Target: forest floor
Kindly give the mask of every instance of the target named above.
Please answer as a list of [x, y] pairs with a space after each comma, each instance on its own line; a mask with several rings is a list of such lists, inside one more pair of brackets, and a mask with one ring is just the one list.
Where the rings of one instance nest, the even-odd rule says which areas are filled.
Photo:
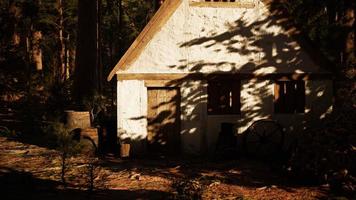
[[[312, 186], [291, 184], [287, 177], [278, 174], [265, 164], [255, 161], [242, 160], [216, 162], [200, 160], [174, 160], [156, 159], [150, 160], [146, 159], [124, 160], [109, 157], [100, 160], [94, 171], [94, 192], [87, 192], [88, 180], [88, 166], [82, 157], [71, 158], [66, 175], [67, 184], [65, 188], [60, 180], [61, 168], [60, 155], [58, 151], [20, 142], [4, 137], [0, 137], [0, 179], [1, 199], [126, 199], [169, 199], [181, 197], [185, 199], [190, 196], [181, 196], [180, 190], [194, 195], [194, 191], [204, 199], [310, 199], [330, 199], [328, 186]], [[189, 182], [183, 180], [194, 180]]]

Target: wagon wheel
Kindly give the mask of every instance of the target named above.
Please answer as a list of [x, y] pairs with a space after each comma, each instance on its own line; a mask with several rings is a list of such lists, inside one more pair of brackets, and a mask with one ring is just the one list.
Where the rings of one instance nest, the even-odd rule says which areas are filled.
[[284, 141], [284, 133], [283, 129], [281, 125], [275, 121], [266, 119], [262, 119], [254, 122], [247, 130], [244, 135], [244, 145], [245, 151], [248, 155], [262, 158], [267, 159], [275, 157], [280, 155]]

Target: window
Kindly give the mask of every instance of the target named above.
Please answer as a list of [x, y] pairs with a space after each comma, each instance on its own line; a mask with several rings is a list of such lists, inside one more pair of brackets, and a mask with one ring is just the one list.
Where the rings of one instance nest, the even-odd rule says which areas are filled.
[[304, 81], [277, 81], [275, 82], [274, 101], [274, 107], [275, 113], [304, 113], [305, 105], [305, 85]]
[[222, 79], [216, 79], [208, 81], [208, 114], [211, 115], [237, 114], [241, 113], [240, 112], [240, 82], [236, 80]]

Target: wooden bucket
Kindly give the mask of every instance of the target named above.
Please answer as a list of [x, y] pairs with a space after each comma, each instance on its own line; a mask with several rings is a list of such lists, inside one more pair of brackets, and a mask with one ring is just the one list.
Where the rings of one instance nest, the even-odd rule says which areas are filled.
[[85, 129], [91, 127], [91, 124], [90, 115], [89, 111], [79, 111], [67, 110], [66, 112], [65, 110], [66, 116], [66, 125], [68, 129], [72, 130], [76, 128], [80, 128]]

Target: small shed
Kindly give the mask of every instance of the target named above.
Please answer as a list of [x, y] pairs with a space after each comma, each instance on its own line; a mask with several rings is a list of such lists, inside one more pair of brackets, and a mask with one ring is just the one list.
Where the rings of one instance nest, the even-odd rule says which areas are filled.
[[135, 153], [156, 152], [180, 152], [197, 155], [212, 152], [215, 148], [221, 123], [234, 123], [238, 134], [242, 134], [255, 120], [267, 118], [277, 120], [290, 134], [297, 134], [310, 125], [318, 122], [332, 110], [332, 75], [326, 69], [328, 65], [321, 57], [303, 38], [284, 12], [278, 9], [273, 0], [236, 0], [218, 1], [196, 0], [166, 0], [114, 68], [108, 77], [108, 81], [117, 76], [117, 109], [118, 137], [122, 140], [130, 141], [132, 149]]

